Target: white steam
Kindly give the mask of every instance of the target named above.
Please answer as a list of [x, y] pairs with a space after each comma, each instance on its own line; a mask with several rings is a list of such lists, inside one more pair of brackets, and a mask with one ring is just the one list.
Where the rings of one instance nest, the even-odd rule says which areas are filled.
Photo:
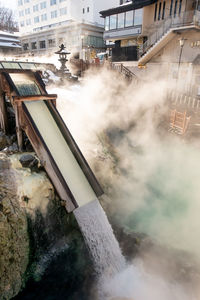
[[[127, 85], [118, 74], [104, 69], [97, 74], [90, 74], [79, 84], [66, 89], [53, 89], [49, 92], [59, 94], [57, 106], [66, 123], [84, 154], [92, 165], [98, 177], [110, 199], [103, 204], [114, 220], [128, 232], [136, 232], [146, 234], [157, 243], [168, 248], [187, 252], [192, 257], [200, 261], [200, 222], [199, 215], [200, 203], [199, 199], [200, 191], [199, 179], [200, 175], [200, 154], [199, 147], [196, 141], [187, 142], [180, 138], [171, 134], [166, 130], [170, 123], [166, 120], [167, 110], [165, 99], [168, 83], [164, 80], [160, 81], [144, 82], [138, 86]], [[104, 292], [108, 295], [108, 299], [161, 300], [188, 300], [197, 299], [186, 289], [175, 281], [160, 277], [152, 272], [144, 272], [140, 266], [135, 262], [128, 269], [104, 285]]]

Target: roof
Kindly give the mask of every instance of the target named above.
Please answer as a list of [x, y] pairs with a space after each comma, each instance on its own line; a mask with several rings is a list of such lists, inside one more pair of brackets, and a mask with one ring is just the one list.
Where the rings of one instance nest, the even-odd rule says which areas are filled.
[[3, 42], [0, 41], [0, 48], [4, 47], [7, 48], [21, 48], [21, 46], [19, 44], [11, 42], [5, 42], [7, 43]]
[[133, 0], [129, 5], [129, 2], [125, 4], [127, 5], [121, 5], [117, 7], [111, 8], [107, 10], [101, 11], [100, 14], [104, 17], [111, 15], [128, 11], [137, 9], [153, 4], [157, 2], [159, 0]]

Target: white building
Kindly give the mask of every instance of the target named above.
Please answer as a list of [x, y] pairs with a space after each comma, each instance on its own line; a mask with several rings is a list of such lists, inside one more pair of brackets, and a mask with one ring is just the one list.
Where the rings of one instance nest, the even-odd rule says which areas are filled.
[[104, 23], [104, 19], [100, 17], [99, 11], [118, 5], [120, 0], [39, 0], [18, 0], [18, 8], [19, 26], [21, 37], [23, 51], [35, 54], [40, 54], [46, 52], [54, 52], [61, 42], [65, 43], [65, 44], [70, 51], [79, 52], [80, 57], [84, 58], [82, 48], [95, 48], [100, 52], [104, 46], [103, 39]]
[[54, 0], [18, 0], [18, 9], [19, 27], [21, 33], [26, 33], [35, 31], [39, 31], [46, 28], [50, 28], [59, 24], [67, 21], [72, 20], [79, 22], [90, 23], [101, 25], [103, 25], [103, 20], [100, 16], [99, 11], [105, 9], [115, 6], [119, 3], [119, 0]]

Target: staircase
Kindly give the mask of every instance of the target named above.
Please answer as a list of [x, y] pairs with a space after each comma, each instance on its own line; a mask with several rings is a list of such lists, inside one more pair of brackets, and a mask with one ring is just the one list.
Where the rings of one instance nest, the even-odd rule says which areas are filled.
[[112, 62], [111, 65], [111, 69], [114, 70], [118, 71], [122, 76], [123, 74], [123, 77], [129, 81], [137, 83], [139, 82], [139, 78], [131, 71], [126, 67], [123, 64], [123, 63]]
[[160, 27], [155, 30], [148, 38], [148, 40], [143, 45], [141, 49], [140, 50], [140, 58], [138, 62], [140, 66], [144, 65], [159, 51], [171, 40], [176, 36], [176, 32], [178, 31], [187, 29], [192, 28], [196, 28], [200, 30], [200, 11], [194, 10], [192, 11], [184, 12], [184, 13], [175, 18], [171, 17], [165, 20]]

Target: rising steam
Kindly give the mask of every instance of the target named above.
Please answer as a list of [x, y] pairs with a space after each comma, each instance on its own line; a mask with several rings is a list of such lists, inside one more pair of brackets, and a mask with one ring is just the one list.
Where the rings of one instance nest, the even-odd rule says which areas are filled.
[[[58, 93], [58, 108], [79, 146], [89, 161], [109, 198], [103, 202], [104, 207], [113, 220], [127, 232], [135, 232], [144, 234], [156, 243], [174, 251], [188, 254], [188, 265], [191, 259], [198, 263], [200, 259], [200, 221], [199, 217], [200, 205], [199, 197], [200, 193], [200, 154], [198, 142], [190, 139], [190, 142], [168, 132], [167, 109], [165, 97], [169, 83], [165, 80], [159, 81], [143, 82], [138, 85], [128, 84], [116, 73], [107, 70], [103, 70], [95, 74], [89, 73], [81, 83], [68, 88], [51, 89], [50, 93]], [[192, 290], [187, 288], [173, 279], [162, 269], [162, 275], [148, 267], [145, 271], [139, 262], [133, 261], [128, 269], [104, 285], [105, 293], [109, 299], [161, 300], [182, 299], [186, 300], [198, 299], [198, 294], [192, 295]], [[160, 260], [149, 255], [141, 264], [151, 261]], [[200, 283], [198, 278], [194, 283]]]

